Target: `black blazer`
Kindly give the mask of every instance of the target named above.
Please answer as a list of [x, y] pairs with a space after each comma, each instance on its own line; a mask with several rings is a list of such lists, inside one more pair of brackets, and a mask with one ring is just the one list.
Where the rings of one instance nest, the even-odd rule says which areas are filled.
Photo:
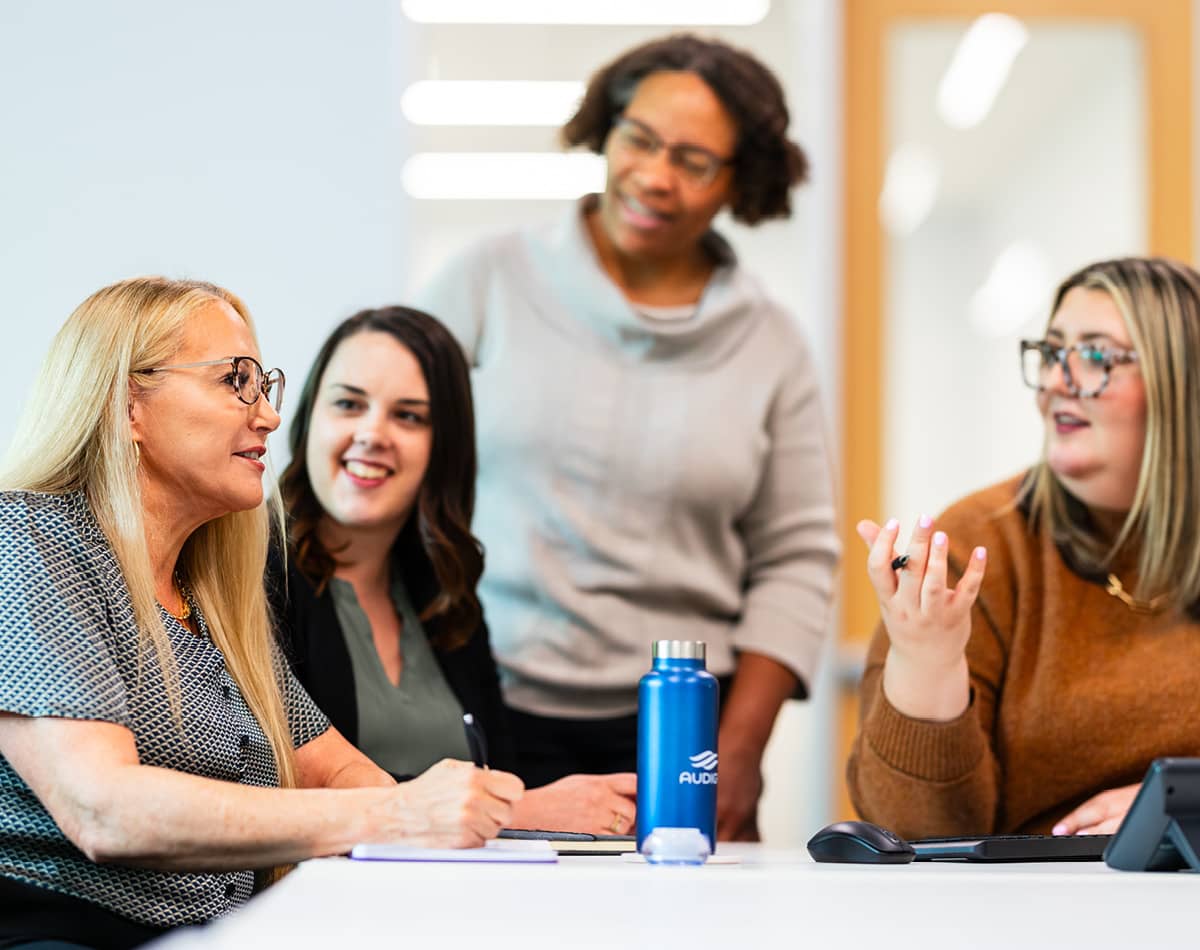
[[[266, 584], [279, 641], [299, 681], [338, 730], [349, 742], [357, 744], [358, 715], [351, 660], [328, 588], [318, 596], [312, 583], [288, 560], [285, 585], [279, 550], [272, 549], [267, 563]], [[465, 712], [470, 712], [486, 736], [489, 766], [510, 771], [515, 767], [515, 755], [506, 712], [501, 695], [497, 667], [491, 653], [487, 625], [483, 621], [465, 645], [450, 651], [433, 646], [434, 654], [450, 688]], [[417, 614], [435, 595], [436, 583], [419, 577], [429, 571], [416, 571], [411, 581], [407, 570], [404, 576]]]

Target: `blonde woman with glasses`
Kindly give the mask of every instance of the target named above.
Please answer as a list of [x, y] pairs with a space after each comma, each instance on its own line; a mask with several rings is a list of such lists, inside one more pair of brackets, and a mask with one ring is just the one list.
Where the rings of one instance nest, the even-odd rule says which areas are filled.
[[896, 555], [897, 523], [860, 522], [858, 531], [869, 547], [868, 572], [881, 604], [882, 622], [871, 646], [862, 687], [862, 725], [847, 768], [852, 794], [861, 815], [908, 837], [992, 833], [1110, 834], [1119, 825], [1152, 758], [1200, 755], [1200, 720], [1195, 713], [1200, 684], [1200, 442], [1196, 427], [1200, 396], [1200, 273], [1161, 257], [1097, 262], [1072, 275], [1058, 289], [1044, 339], [1021, 342], [1023, 378], [1034, 391], [1045, 429], [1043, 457], [1028, 473], [961, 500], [938, 519], [921, 518], [904, 555]]
[[265, 881], [293, 861], [347, 851], [355, 842], [394, 840], [445, 846], [477, 845], [498, 831], [523, 791], [515, 776], [446, 761], [401, 787], [341, 737], [290, 675], [274, 644], [262, 582], [269, 531], [262, 482], [267, 436], [277, 428], [284, 380], [279, 370], [264, 371], [248, 313], [238, 297], [209, 284], [144, 277], [105, 287], [78, 307], [54, 340], [0, 480], [0, 941], [6, 946], [51, 939], [81, 946], [135, 947], [172, 926], [202, 922], [238, 907], [253, 893], [257, 870]]

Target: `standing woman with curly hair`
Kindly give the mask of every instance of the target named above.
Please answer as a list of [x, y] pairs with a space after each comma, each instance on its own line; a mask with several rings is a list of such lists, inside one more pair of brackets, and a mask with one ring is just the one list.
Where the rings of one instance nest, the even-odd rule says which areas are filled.
[[514, 729], [519, 773], [534, 787], [573, 772], [616, 772], [636, 767], [636, 686], [655, 639], [705, 640], [709, 667], [722, 681], [718, 837], [755, 840], [763, 750], [784, 699], [807, 692], [826, 631], [837, 555], [830, 468], [814, 370], [804, 337], [791, 314], [767, 297], [711, 224], [722, 208], [747, 225], [790, 214], [790, 189], [806, 177], [807, 158], [786, 136], [789, 114], [779, 82], [756, 58], [719, 42], [679, 34], [634, 48], [594, 75], [576, 115], [563, 128], [564, 143], [601, 152], [608, 162], [605, 191], [584, 197], [559, 221], [493, 237], [466, 251], [428, 288], [421, 303], [450, 325], [469, 356], [479, 413], [480, 483], [475, 529], [489, 552], [481, 590]]

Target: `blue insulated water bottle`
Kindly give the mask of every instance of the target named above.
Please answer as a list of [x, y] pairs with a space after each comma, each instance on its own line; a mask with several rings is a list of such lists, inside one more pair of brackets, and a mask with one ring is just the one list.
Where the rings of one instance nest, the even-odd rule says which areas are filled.
[[637, 793], [637, 844], [640, 851], [646, 837], [656, 828], [695, 828], [707, 837], [710, 847], [714, 847], [718, 772], [717, 736], [718, 732], [719, 683], [705, 668], [705, 643], [701, 641], [660, 640], [654, 642], [652, 668], [639, 682]]

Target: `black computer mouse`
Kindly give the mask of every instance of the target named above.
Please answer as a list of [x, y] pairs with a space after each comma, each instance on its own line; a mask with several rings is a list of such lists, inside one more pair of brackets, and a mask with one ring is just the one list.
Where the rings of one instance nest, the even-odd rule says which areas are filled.
[[807, 843], [808, 852], [816, 862], [844, 863], [899, 864], [913, 862], [916, 852], [907, 842], [886, 829], [864, 821], [845, 821], [832, 824], [818, 831]]

